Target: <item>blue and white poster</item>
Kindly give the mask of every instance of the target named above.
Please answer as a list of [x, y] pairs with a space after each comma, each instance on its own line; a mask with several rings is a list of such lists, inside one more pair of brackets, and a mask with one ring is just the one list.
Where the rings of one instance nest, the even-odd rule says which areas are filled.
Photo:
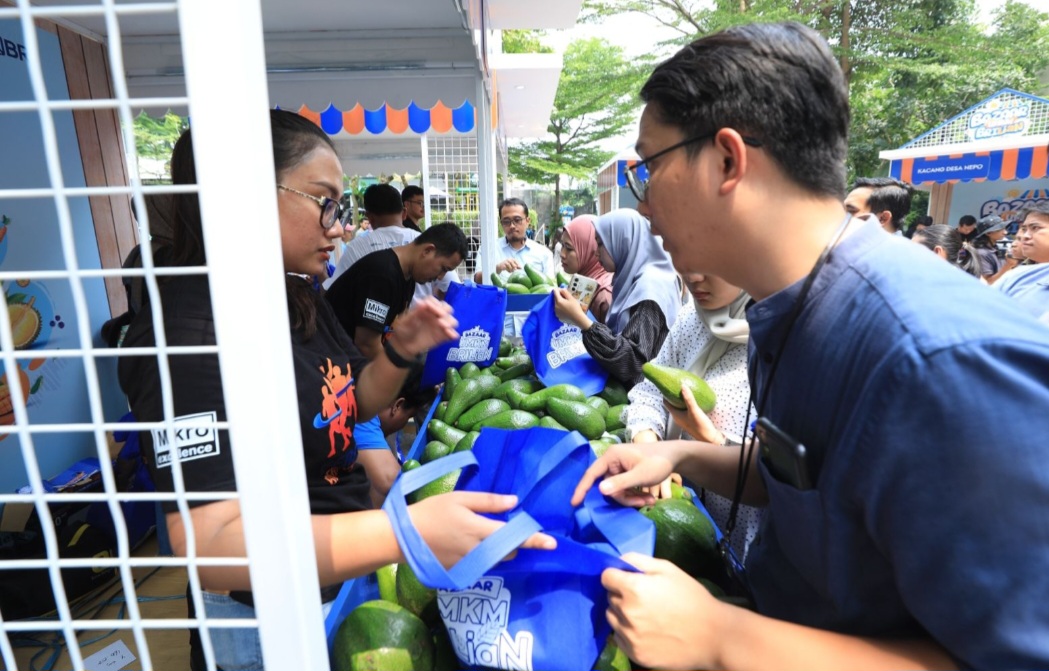
[[[84, 363], [81, 359], [49, 356], [52, 351], [80, 347], [78, 318], [87, 317], [91, 334], [97, 334], [102, 323], [110, 317], [107, 297], [101, 279], [85, 280], [87, 315], [77, 316], [69, 280], [15, 278], [1, 283], [17, 350], [35, 352], [40, 356], [19, 360], [18, 372], [31, 424], [91, 422]], [[52, 195], [36, 198], [0, 198], [0, 270], [7, 272], [67, 269], [64, 257], [57, 203]], [[0, 112], [0, 186], [1, 190], [52, 188], [39, 112]], [[29, 55], [19, 20], [0, 20], [0, 101], [34, 101], [29, 71]], [[96, 455], [93, 434], [33, 433], [32, 440], [43, 478], [51, 477], [83, 457]], [[54, 111], [53, 115], [62, 177], [66, 187], [85, 187], [85, 178], [71, 111]], [[100, 260], [88, 198], [69, 199], [77, 266], [84, 269], [100, 269]], [[35, 31], [49, 100], [69, 100], [68, 88], [57, 34], [39, 28]], [[28, 482], [18, 434], [0, 434], [0, 491], [9, 492]], [[115, 385], [115, 359], [99, 359], [100, 390], [108, 419], [118, 419], [123, 399]], [[7, 372], [0, 361], [0, 426], [14, 425], [13, 404]]]

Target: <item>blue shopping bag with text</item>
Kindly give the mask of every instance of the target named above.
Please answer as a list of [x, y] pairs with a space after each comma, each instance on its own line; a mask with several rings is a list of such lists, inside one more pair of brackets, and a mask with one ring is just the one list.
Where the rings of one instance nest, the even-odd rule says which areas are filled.
[[[416, 573], [424, 584], [438, 588], [438, 607], [459, 660], [467, 668], [591, 670], [611, 630], [605, 618], [607, 593], [600, 583], [600, 575], [606, 567], [635, 570], [618, 557], [627, 552], [653, 553], [655, 528], [641, 513], [608, 500], [594, 487], [578, 509], [568, 503], [576, 485], [593, 458], [588, 442], [580, 434], [541, 428], [510, 431], [485, 428], [471, 451], [453, 454], [404, 474], [395, 484], [384, 508], [394, 521], [395, 533], [410, 564], [426, 565]], [[509, 523], [451, 569], [427, 564], [433, 555], [410, 526], [400, 482], [433, 466], [444, 472], [460, 463], [441, 464], [456, 456], [477, 462], [464, 468], [456, 489], [518, 495], [519, 505], [509, 513], [490, 516]], [[507, 544], [523, 542], [533, 530], [541, 529], [558, 540], [557, 550], [521, 550], [510, 561], [498, 561], [513, 549]], [[436, 470], [407, 485], [414, 489], [439, 476]], [[403, 515], [390, 511], [403, 508]]]
[[584, 346], [580, 328], [563, 323], [555, 313], [553, 296], [549, 295], [532, 309], [522, 328], [522, 337], [527, 353], [531, 357], [536, 375], [546, 387], [558, 384], [571, 384], [580, 388], [587, 396], [597, 394], [605, 388], [608, 374], [602, 366], [589, 355]]
[[507, 294], [505, 290], [497, 287], [466, 282], [450, 284], [445, 300], [453, 309], [458, 323], [459, 338], [440, 345], [429, 351], [426, 358], [421, 385], [430, 386], [444, 382], [447, 368], [460, 368], [470, 361], [481, 367], [489, 366], [498, 355], [499, 345], [502, 338], [504, 318], [506, 312]]

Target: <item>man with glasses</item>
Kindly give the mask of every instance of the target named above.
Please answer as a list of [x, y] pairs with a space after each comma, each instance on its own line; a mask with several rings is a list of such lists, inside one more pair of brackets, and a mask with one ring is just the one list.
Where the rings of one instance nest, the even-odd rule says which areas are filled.
[[[819, 34], [797, 23], [740, 25], [699, 39], [657, 67], [641, 90], [644, 108], [636, 147], [650, 178], [629, 178], [640, 206], [680, 272], [713, 274], [746, 291], [757, 301], [748, 310], [752, 393], [762, 440], [737, 449], [695, 441], [613, 446], [589, 469], [572, 499], [577, 503], [601, 475], [600, 491], [636, 506], [652, 502], [644, 487], [659, 484], [673, 471], [723, 496], [765, 507], [761, 529], [746, 558], [746, 581], [756, 612], [713, 599], [704, 587], [668, 562], [627, 554], [642, 573], [608, 569], [601, 578], [610, 595], [608, 614], [616, 639], [633, 660], [650, 668], [768, 669], [773, 668], [1049, 668], [1049, 530], [1043, 511], [1049, 499], [1049, 331], [1009, 301], [922, 249], [846, 213], [843, 203], [849, 119], [848, 88], [836, 58]], [[1009, 421], [987, 423], [988, 408]], [[750, 439], [751, 422], [738, 429]]]
[[403, 204], [402, 225], [406, 228], [420, 232], [422, 230], [419, 224], [425, 217], [425, 197], [423, 189], [416, 185], [406, 185], [400, 194]]
[[[504, 235], [498, 246], [500, 258], [495, 268], [496, 272], [504, 274], [511, 273], [515, 270], [522, 269], [528, 264], [548, 277], [553, 275], [554, 269], [552, 252], [543, 245], [528, 238], [527, 233], [530, 223], [528, 206], [523, 200], [516, 198], [508, 198], [499, 205], [500, 222]], [[477, 271], [474, 276], [477, 283], [482, 283], [481, 258], [477, 255]]]
[[1013, 246], [1013, 250], [1019, 249], [1025, 260], [1021, 265], [1005, 273], [993, 286], [1003, 293], [1015, 299], [1027, 310], [1042, 322], [1049, 325], [1049, 201], [1043, 201], [1027, 207], [1021, 213], [1020, 224]]

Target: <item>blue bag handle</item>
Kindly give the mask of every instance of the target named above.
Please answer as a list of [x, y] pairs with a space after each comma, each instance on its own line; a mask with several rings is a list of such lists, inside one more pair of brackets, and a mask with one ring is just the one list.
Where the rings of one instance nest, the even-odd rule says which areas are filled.
[[581, 528], [590, 525], [597, 529], [620, 554], [635, 552], [651, 556], [654, 550], [655, 536], [655, 528], [653, 523], [639, 512], [631, 515], [623, 515], [623, 507], [616, 503], [611, 503], [599, 490], [596, 484], [586, 494], [583, 506], [577, 508], [575, 514], [576, 520]]
[[[535, 479], [536, 483], [542, 481], [574, 451], [584, 446], [589, 450], [589, 442], [577, 431], [571, 431], [558, 441], [544, 453], [540, 461]], [[538, 429], [527, 429], [534, 432]], [[545, 429], [550, 432], [554, 429]]]
[[[512, 430], [488, 428], [483, 429], [474, 450], [485, 449], [488, 445], [480, 443], [491, 438], [498, 441], [500, 453], [509, 440], [528, 440], [537, 434], [558, 435], [558, 439], [542, 456], [534, 472], [528, 474], [531, 487], [526, 491], [518, 491], [519, 507], [523, 507], [525, 501], [536, 487], [558, 467], [576, 450], [584, 446], [589, 450], [589, 443], [582, 435], [575, 431], [567, 433], [552, 429], [533, 427], [534, 428]], [[471, 477], [465, 479], [466, 490], [477, 491], [477, 484], [471, 485]]]
[[506, 524], [479, 544], [450, 569], [445, 569], [427, 545], [411, 521], [405, 501], [406, 495], [459, 468], [476, 467], [477, 461], [472, 453], [465, 451], [452, 454], [402, 474], [396, 479], [387, 496], [382, 508], [389, 518], [397, 541], [409, 564], [422, 584], [430, 588], [458, 590], [470, 587], [493, 567], [535, 533], [541, 530], [540, 525], [530, 516], [522, 511], [513, 516]]

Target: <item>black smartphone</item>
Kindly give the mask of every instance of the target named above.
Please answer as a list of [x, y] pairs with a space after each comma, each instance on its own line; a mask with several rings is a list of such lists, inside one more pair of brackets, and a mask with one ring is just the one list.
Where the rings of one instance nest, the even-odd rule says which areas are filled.
[[800, 490], [812, 490], [812, 482], [807, 463], [807, 452], [805, 446], [792, 438], [766, 418], [759, 418], [755, 428], [755, 434], [759, 442], [760, 454], [767, 469], [777, 479]]

